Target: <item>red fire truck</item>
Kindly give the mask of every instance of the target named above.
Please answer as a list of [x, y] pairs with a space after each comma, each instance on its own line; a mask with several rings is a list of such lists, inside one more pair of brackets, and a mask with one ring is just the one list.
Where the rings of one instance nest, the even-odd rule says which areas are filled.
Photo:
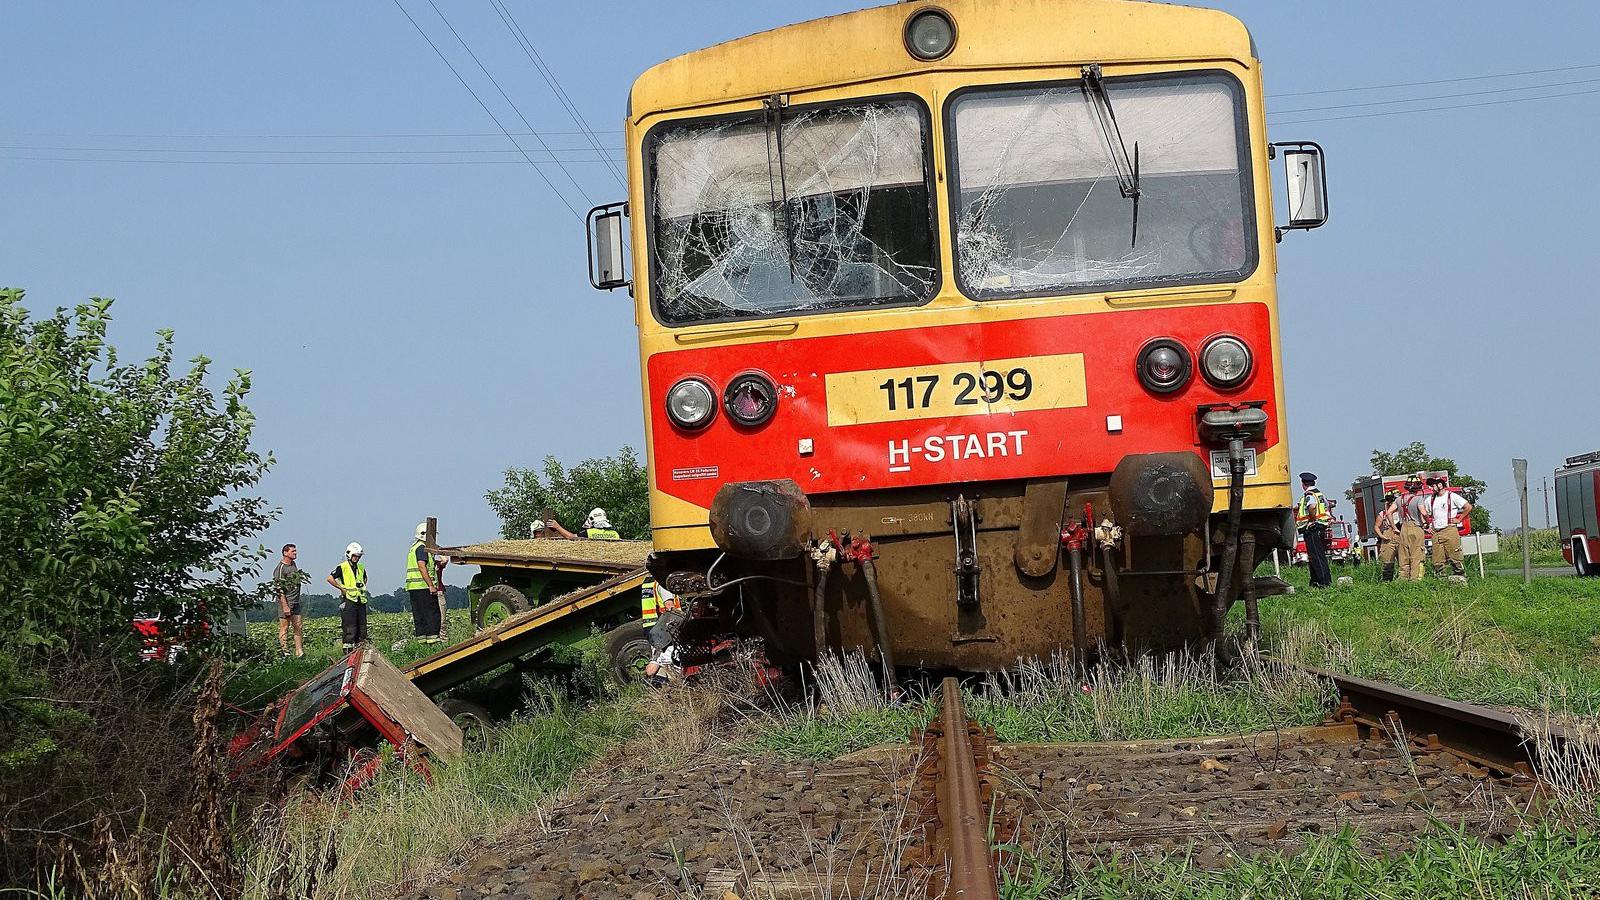
[[[1327, 536], [1328, 548], [1328, 559], [1332, 562], [1351, 564], [1358, 564], [1362, 557], [1362, 550], [1355, 526], [1347, 520], [1337, 519], [1330, 525]], [[1303, 533], [1297, 540], [1294, 550], [1294, 565], [1300, 565], [1309, 562]]]
[[1558, 530], [1563, 542], [1563, 555], [1580, 576], [1600, 576], [1600, 449], [1565, 459], [1565, 465], [1555, 471], [1555, 487]]

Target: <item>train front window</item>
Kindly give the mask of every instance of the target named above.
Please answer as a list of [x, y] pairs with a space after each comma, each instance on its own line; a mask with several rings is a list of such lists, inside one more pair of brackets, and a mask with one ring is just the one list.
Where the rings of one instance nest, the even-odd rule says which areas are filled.
[[1130, 159], [1138, 151], [1137, 207], [1119, 183], [1113, 143], [1096, 114], [1095, 97], [1080, 81], [964, 91], [952, 103], [949, 117], [954, 153], [956, 273], [966, 294], [978, 299], [1084, 292], [1120, 287], [1221, 283], [1240, 279], [1255, 268], [1257, 249], [1242, 91], [1237, 80], [1223, 74], [1191, 74], [1105, 78], [1105, 91]]
[[653, 303], [663, 323], [682, 324], [843, 308], [917, 303], [931, 298], [938, 284], [928, 165], [928, 126], [923, 106], [907, 101], [856, 102], [848, 104], [796, 108], [657, 127], [650, 139]]

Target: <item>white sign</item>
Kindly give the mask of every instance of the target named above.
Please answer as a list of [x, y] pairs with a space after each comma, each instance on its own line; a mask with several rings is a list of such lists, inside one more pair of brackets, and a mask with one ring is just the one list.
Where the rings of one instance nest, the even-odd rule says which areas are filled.
[[1480, 553], [1489, 554], [1498, 552], [1498, 534], [1492, 533], [1466, 535], [1462, 536], [1462, 548], [1464, 555], [1472, 555]]
[[[1231, 477], [1229, 455], [1227, 451], [1211, 451], [1210, 456], [1212, 475], [1213, 479], [1227, 479]], [[1247, 477], [1257, 475], [1256, 452], [1253, 448], [1244, 450]]]

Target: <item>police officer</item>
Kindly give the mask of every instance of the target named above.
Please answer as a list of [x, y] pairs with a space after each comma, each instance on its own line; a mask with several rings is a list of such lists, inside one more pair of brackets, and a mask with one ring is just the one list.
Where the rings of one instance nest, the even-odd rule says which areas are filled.
[[1381, 581], [1394, 581], [1396, 574], [1400, 540], [1399, 523], [1398, 500], [1399, 495], [1397, 491], [1389, 491], [1384, 496], [1384, 504], [1377, 514], [1375, 523], [1378, 543], [1377, 552], [1381, 570]]
[[367, 573], [361, 561], [363, 549], [359, 543], [351, 542], [345, 550], [346, 560], [331, 572], [327, 580], [329, 584], [339, 590], [342, 598], [340, 605], [343, 648], [349, 650], [368, 641], [367, 624], [368, 602], [370, 597], [367, 591]]
[[1312, 587], [1325, 587], [1333, 585], [1327, 557], [1327, 534], [1332, 518], [1327, 502], [1319, 489], [1315, 487], [1316, 477], [1312, 472], [1302, 472], [1300, 478], [1304, 493], [1295, 510], [1296, 522], [1304, 537], [1310, 570], [1310, 583]]
[[1423, 576], [1426, 536], [1425, 523], [1427, 510], [1426, 499], [1423, 493], [1423, 476], [1418, 472], [1407, 477], [1401, 496], [1397, 498], [1395, 506], [1400, 525], [1399, 564], [1401, 581], [1421, 581]]

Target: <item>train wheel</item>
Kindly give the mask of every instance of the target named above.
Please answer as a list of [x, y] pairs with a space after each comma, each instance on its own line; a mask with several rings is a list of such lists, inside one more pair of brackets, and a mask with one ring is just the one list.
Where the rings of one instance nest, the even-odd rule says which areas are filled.
[[480, 630], [494, 627], [514, 615], [530, 610], [532, 606], [524, 594], [512, 586], [504, 584], [495, 584], [486, 589], [480, 597], [475, 613], [474, 624]]
[[493, 717], [486, 708], [472, 702], [456, 698], [446, 698], [438, 704], [441, 710], [462, 730], [464, 748], [470, 752], [480, 752], [488, 748], [492, 742], [494, 723]]
[[648, 630], [644, 622], [635, 620], [604, 634], [604, 646], [613, 676], [624, 685], [636, 683], [642, 679], [645, 668], [656, 654], [648, 639]]

